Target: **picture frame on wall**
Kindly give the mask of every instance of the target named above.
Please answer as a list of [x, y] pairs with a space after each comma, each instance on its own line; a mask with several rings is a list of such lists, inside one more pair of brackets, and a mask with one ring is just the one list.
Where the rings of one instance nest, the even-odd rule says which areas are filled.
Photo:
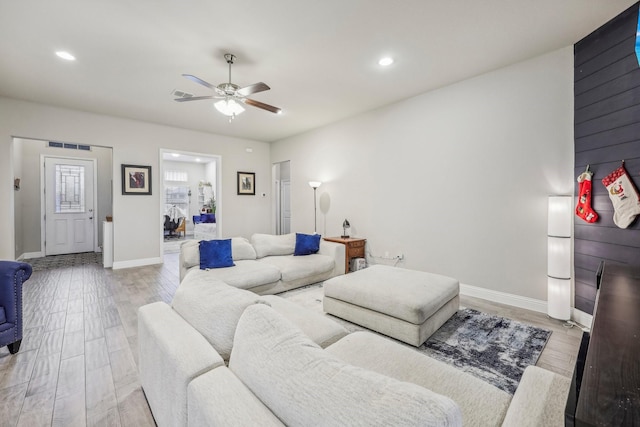
[[133, 165], [121, 164], [122, 178], [122, 195], [151, 195], [152, 193], [151, 166]]
[[249, 172], [237, 172], [237, 195], [255, 195], [255, 173]]

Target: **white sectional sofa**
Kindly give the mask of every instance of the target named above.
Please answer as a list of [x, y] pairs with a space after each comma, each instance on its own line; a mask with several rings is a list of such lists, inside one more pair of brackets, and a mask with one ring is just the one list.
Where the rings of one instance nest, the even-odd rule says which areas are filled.
[[320, 282], [344, 273], [345, 248], [342, 244], [321, 240], [319, 253], [303, 256], [293, 256], [297, 236], [293, 233], [284, 235], [253, 234], [250, 241], [241, 237], [231, 238], [234, 267], [200, 270], [199, 241], [189, 240], [182, 243], [179, 261], [181, 283], [188, 274], [221, 280], [230, 285], [242, 289], [246, 289], [261, 295], [278, 293], [299, 287]]
[[568, 392], [569, 379], [537, 367], [527, 367], [516, 393], [512, 396], [481, 380], [396, 342], [368, 332], [347, 333], [345, 329], [329, 318], [274, 295], [259, 295], [227, 284], [207, 272], [192, 271], [185, 275], [170, 306], [162, 302], [145, 305], [138, 311], [138, 328], [140, 381], [158, 426], [210, 426], [287, 425], [295, 426], [376, 425], [554, 426], [563, 424], [563, 410]]

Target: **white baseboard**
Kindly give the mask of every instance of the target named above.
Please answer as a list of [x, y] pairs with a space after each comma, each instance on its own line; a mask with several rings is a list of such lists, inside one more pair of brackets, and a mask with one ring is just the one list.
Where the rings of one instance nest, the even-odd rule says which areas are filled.
[[547, 313], [547, 305], [546, 301], [539, 300], [488, 289], [464, 284], [460, 284], [460, 293], [463, 295], [474, 297], [508, 305], [543, 313]]
[[41, 258], [45, 256], [43, 252], [39, 251], [40, 252], [32, 252], [24, 253], [18, 257], [18, 260], [30, 259], [37, 258]]
[[[547, 314], [547, 302], [545, 301], [497, 291], [464, 284], [460, 284], [460, 294], [491, 301], [512, 306], [526, 309]], [[591, 327], [592, 317], [593, 316], [571, 307], [571, 319], [583, 326]]]
[[114, 261], [112, 268], [113, 270], [145, 266], [149, 265], [162, 264], [162, 258], [158, 257], [153, 258], [139, 259], [135, 260], [121, 261]]

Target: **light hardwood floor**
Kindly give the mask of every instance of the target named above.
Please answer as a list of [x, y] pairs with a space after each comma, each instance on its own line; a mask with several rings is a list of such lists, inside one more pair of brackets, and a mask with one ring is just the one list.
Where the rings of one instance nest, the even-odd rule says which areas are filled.
[[[34, 272], [23, 288], [24, 338], [18, 355], [10, 355], [6, 347], [0, 350], [0, 426], [83, 426], [87, 425], [134, 426], [151, 426], [155, 425], [141, 388], [137, 372], [138, 355], [137, 344], [137, 307], [157, 300], [170, 302], [178, 284], [178, 254], [167, 254], [163, 265], [117, 270], [104, 269], [98, 264]], [[566, 329], [559, 323], [542, 314], [468, 297], [461, 297], [462, 305], [550, 329], [553, 333], [537, 364], [567, 376], [571, 375], [582, 332], [578, 328]]]

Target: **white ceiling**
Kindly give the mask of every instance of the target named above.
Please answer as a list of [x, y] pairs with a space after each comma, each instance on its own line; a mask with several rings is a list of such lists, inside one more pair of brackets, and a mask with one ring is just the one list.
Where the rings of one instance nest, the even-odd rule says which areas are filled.
[[[401, 0], [262, 0], [213, 1], [209, 0], [112, 0], [0, 1], [0, 95], [81, 110], [262, 141], [274, 141], [560, 48], [573, 44], [633, 4], [637, 0]], [[193, 74], [215, 85], [227, 81], [228, 71], [222, 54], [228, 51], [238, 56], [231, 80], [242, 87], [263, 80], [272, 90], [255, 94], [251, 98], [283, 108], [283, 114], [277, 115], [251, 107], [232, 122], [213, 109], [211, 101], [174, 102], [171, 93], [175, 88], [199, 95], [210, 95], [209, 90], [181, 77], [182, 73]], [[76, 62], [66, 62], [53, 55], [56, 50], [66, 50], [78, 57]], [[397, 61], [387, 69], [377, 65], [377, 59], [388, 54]]]

